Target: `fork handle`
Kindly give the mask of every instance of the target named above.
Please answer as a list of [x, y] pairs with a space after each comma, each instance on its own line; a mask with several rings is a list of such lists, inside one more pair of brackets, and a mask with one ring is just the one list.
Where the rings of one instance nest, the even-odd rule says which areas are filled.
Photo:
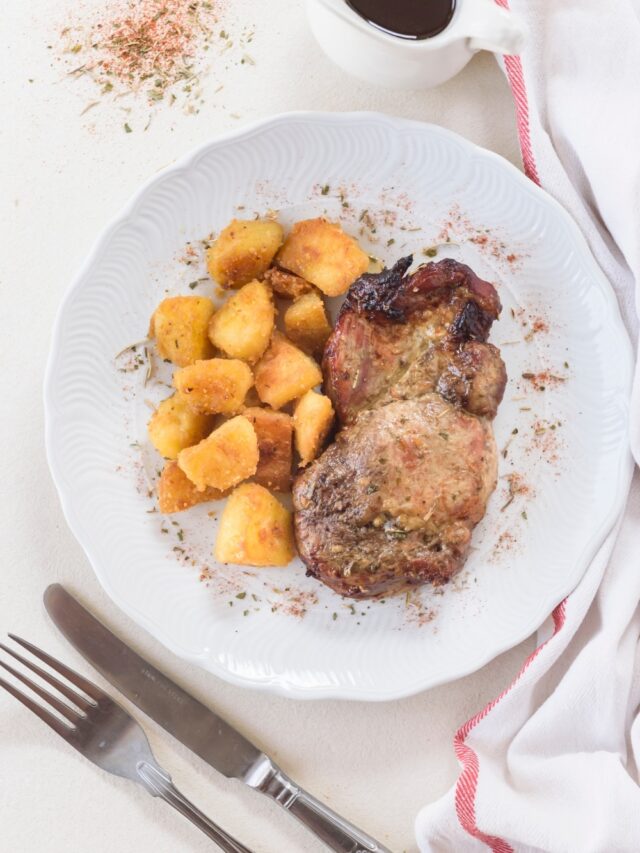
[[141, 782], [149, 793], [162, 799], [174, 808], [196, 826], [218, 845], [226, 853], [253, 853], [250, 849], [246, 847], [214, 823], [185, 797], [173, 784], [169, 775], [157, 767], [143, 761], [138, 765], [137, 770]]

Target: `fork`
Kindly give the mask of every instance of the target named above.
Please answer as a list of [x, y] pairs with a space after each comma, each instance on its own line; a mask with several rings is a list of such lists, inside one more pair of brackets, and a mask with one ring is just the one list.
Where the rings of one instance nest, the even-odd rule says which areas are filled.
[[[0, 648], [57, 690], [68, 702], [62, 700], [1, 659], [0, 665], [43, 700], [44, 705], [37, 702], [0, 676], [0, 685], [34, 713], [67, 742], [93, 763], [112, 774], [140, 783], [152, 796], [161, 798], [200, 829], [226, 853], [251, 853], [251, 851], [214, 823], [183, 796], [173, 784], [168, 773], [159, 766], [154, 757], [143, 729], [131, 715], [94, 684], [34, 645], [10, 633], [10, 638], [47, 665], [81, 691], [83, 695], [55, 676], [2, 643]], [[47, 705], [58, 713], [58, 717], [44, 706]]]

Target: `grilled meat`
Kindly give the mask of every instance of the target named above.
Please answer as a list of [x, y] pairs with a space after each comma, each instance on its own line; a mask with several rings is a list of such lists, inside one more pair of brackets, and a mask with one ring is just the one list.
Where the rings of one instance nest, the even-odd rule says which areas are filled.
[[300, 554], [310, 573], [341, 594], [355, 598], [382, 597], [425, 582], [444, 583], [461, 568], [468, 553], [472, 530], [483, 516], [497, 477], [496, 451], [491, 425], [504, 391], [507, 375], [498, 349], [485, 341], [501, 307], [494, 286], [478, 278], [469, 268], [452, 260], [428, 264], [409, 275], [410, 257], [378, 275], [364, 275], [350, 288], [323, 357], [324, 384], [343, 426], [334, 443], [294, 483], [295, 528]]
[[414, 399], [435, 389], [452, 403], [463, 407], [475, 414], [493, 418], [504, 391], [506, 374], [498, 349], [485, 343], [493, 320], [498, 317], [501, 306], [493, 285], [478, 278], [469, 267], [449, 259], [420, 267], [412, 276], [406, 273], [412, 261], [408, 256], [378, 275], [364, 275], [352, 285], [343, 304], [335, 329], [326, 346], [323, 363], [326, 393], [332, 398], [338, 416], [343, 423], [351, 423], [360, 411], [383, 405], [395, 399]]

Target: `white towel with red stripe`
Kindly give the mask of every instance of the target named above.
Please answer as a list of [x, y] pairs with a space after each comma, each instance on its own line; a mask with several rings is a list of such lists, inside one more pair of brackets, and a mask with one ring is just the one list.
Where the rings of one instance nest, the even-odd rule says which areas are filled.
[[[416, 819], [416, 836], [421, 851], [542, 851], [554, 853], [635, 853], [640, 850], [640, 481], [636, 471], [624, 516], [607, 537], [578, 587], [557, 608], [539, 634], [537, 648], [510, 687], [457, 731], [453, 744], [462, 769], [456, 784], [442, 799], [424, 808]], [[513, 91], [526, 173], [564, 205], [581, 227], [595, 256], [615, 290], [630, 334], [637, 342], [640, 284], [640, 0], [513, 0], [509, 5], [527, 26], [527, 43], [521, 57], [507, 57], [503, 65]], [[640, 461], [640, 374], [637, 370], [632, 401], [631, 450]]]

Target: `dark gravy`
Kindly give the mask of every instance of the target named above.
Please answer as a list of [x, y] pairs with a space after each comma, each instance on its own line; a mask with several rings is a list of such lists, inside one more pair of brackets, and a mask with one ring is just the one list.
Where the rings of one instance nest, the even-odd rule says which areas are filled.
[[456, 0], [346, 0], [349, 6], [370, 24], [390, 34], [407, 39], [424, 39], [435, 36], [447, 27], [454, 13]]

